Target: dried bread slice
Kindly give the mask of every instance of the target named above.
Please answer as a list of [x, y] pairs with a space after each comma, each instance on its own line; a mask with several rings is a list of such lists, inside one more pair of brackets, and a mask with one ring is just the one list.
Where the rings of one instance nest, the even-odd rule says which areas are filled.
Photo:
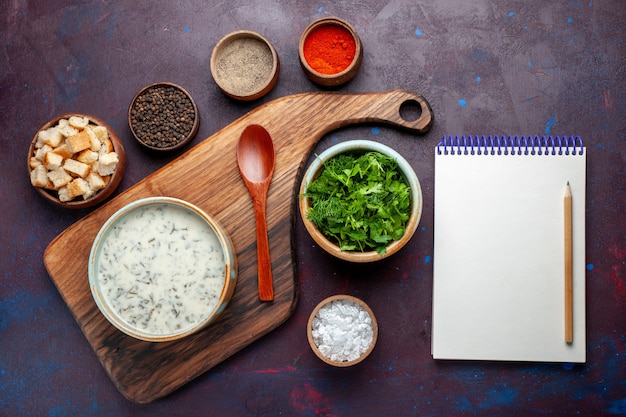
[[62, 167], [60, 167], [51, 171], [47, 171], [47, 177], [52, 184], [52, 187], [44, 187], [47, 188], [51, 188], [57, 190], [65, 186], [73, 180], [73, 177]]
[[63, 164], [63, 160], [64, 160], [63, 156], [53, 151], [49, 152], [47, 152], [44, 157], [43, 163], [48, 170], [54, 170], [58, 168]]
[[62, 135], [66, 138], [68, 138], [75, 135], [79, 133], [79, 130], [69, 124], [69, 120], [67, 119], [61, 119], [58, 124], [58, 128]]
[[108, 182], [109, 181], [105, 181], [105, 178], [107, 179], [111, 177], [104, 177], [101, 176], [97, 173], [92, 171], [86, 178], [90, 188], [91, 189], [95, 192], [101, 189], [105, 188], [105, 187]]
[[101, 141], [101, 147], [99, 151], [101, 155], [113, 152], [114, 148], [111, 140], [107, 137]]
[[108, 130], [103, 126], [98, 125], [93, 127], [92, 126], [92, 130], [96, 135], [101, 142], [102, 143], [109, 138], [108, 134]]
[[83, 163], [87, 164], [91, 164], [97, 161], [99, 157], [99, 156], [98, 152], [96, 152], [90, 149], [86, 149], [84, 150], [79, 152], [76, 156], [76, 160]]
[[97, 152], [100, 150], [101, 146], [101, 142], [91, 126], [87, 125], [84, 130], [89, 137], [90, 141], [90, 149]]
[[82, 131], [66, 139], [65, 142], [69, 151], [73, 154], [82, 151], [82, 150], [90, 148], [91, 142], [89, 136], [85, 131]]
[[80, 178], [76, 178], [66, 185], [66, 186], [59, 189], [59, 199], [63, 202], [71, 201], [80, 196], [87, 198], [91, 195], [93, 195], [88, 183], [85, 179]]
[[61, 142], [65, 139], [58, 127], [54, 126], [47, 129], [43, 130], [38, 133], [38, 141], [43, 144], [46, 144], [54, 148], [60, 145]]
[[64, 161], [63, 167], [65, 170], [82, 178], [85, 178], [89, 174], [91, 167], [90, 165], [81, 162], [71, 158]]
[[112, 175], [116, 168], [119, 161], [117, 153], [113, 152], [109, 152], [100, 156], [98, 160], [94, 165], [95, 170], [102, 176]]
[[52, 151], [60, 155], [65, 159], [70, 158], [72, 157], [73, 153], [71, 152], [70, 151], [65, 143], [63, 143], [56, 148]]
[[38, 166], [43, 165], [42, 161], [41, 161], [34, 156], [31, 156], [29, 159], [29, 166], [31, 169], [35, 169]]
[[43, 162], [46, 154], [54, 149], [52, 147], [46, 144], [45, 144], [40, 147], [36, 149], [34, 155], [39, 161]]
[[76, 116], [70, 116], [68, 120], [68, 124], [71, 126], [80, 130], [84, 129], [89, 123], [89, 119], [88, 117]]
[[30, 175], [31, 184], [36, 187], [47, 188], [50, 181], [48, 177], [48, 171], [44, 165], [40, 164], [31, 170]]

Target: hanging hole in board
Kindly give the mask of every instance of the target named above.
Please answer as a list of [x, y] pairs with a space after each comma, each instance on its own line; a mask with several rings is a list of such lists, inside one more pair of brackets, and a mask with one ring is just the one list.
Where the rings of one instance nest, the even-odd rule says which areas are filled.
[[422, 108], [420, 104], [415, 100], [407, 100], [401, 104], [399, 111], [401, 117], [404, 121], [409, 122], [413, 122], [417, 120], [421, 117], [422, 113]]

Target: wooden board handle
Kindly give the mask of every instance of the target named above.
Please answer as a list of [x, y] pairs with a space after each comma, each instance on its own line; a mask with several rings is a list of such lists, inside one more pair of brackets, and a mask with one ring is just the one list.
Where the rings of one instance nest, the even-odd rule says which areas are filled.
[[[423, 134], [430, 130], [434, 122], [434, 115], [428, 101], [421, 95], [403, 90], [395, 90], [387, 92], [353, 93], [306, 93], [284, 97], [266, 104], [275, 112], [282, 107], [285, 114], [290, 114], [289, 118], [292, 122], [307, 128], [307, 136], [311, 135], [317, 138], [309, 145], [314, 145], [323, 134], [343, 126], [362, 123], [380, 123], [393, 125], [419, 134]], [[268, 118], [264, 110], [265, 106], [261, 106], [252, 114], [244, 116], [265, 122], [266, 126], [274, 121], [282, 126], [284, 120]], [[414, 120], [408, 120], [402, 116], [405, 109], [409, 109], [418, 114]]]
[[[386, 93], [370, 93], [362, 94], [361, 96], [367, 106], [362, 109], [367, 113], [362, 116], [355, 114], [354, 118], [350, 118], [345, 121], [347, 124], [367, 122], [378, 122], [390, 124], [422, 134], [430, 130], [434, 122], [434, 115], [428, 101], [421, 95], [402, 90], [394, 90]], [[417, 116], [414, 120], [404, 118], [403, 113], [405, 109], [417, 110]], [[371, 103], [368, 99], [372, 99]]]

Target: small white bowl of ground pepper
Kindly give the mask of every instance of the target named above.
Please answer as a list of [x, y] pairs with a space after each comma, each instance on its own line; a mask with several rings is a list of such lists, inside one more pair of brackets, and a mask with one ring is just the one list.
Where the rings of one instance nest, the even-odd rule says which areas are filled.
[[144, 147], [154, 151], [171, 151], [183, 147], [193, 139], [199, 128], [199, 114], [195, 103], [189, 92], [177, 84], [166, 82], [159, 82], [143, 87], [135, 96], [131, 102], [128, 112], [128, 121], [131, 132], [137, 141]]
[[234, 99], [244, 101], [250, 101], [258, 99], [267, 94], [275, 85], [279, 76], [280, 64], [278, 55], [272, 44], [264, 37], [258, 33], [246, 30], [240, 30], [228, 34], [221, 39], [213, 49], [210, 61], [211, 72], [215, 82], [223, 93]]

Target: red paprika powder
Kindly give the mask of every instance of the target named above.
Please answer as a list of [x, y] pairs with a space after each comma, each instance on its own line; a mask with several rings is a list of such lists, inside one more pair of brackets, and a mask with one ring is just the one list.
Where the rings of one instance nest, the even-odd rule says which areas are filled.
[[336, 74], [346, 69], [354, 60], [356, 49], [356, 43], [351, 33], [346, 29], [342, 27], [334, 25], [322, 25], [312, 30], [306, 38], [304, 42], [303, 49], [305, 60], [313, 70], [323, 74]]

